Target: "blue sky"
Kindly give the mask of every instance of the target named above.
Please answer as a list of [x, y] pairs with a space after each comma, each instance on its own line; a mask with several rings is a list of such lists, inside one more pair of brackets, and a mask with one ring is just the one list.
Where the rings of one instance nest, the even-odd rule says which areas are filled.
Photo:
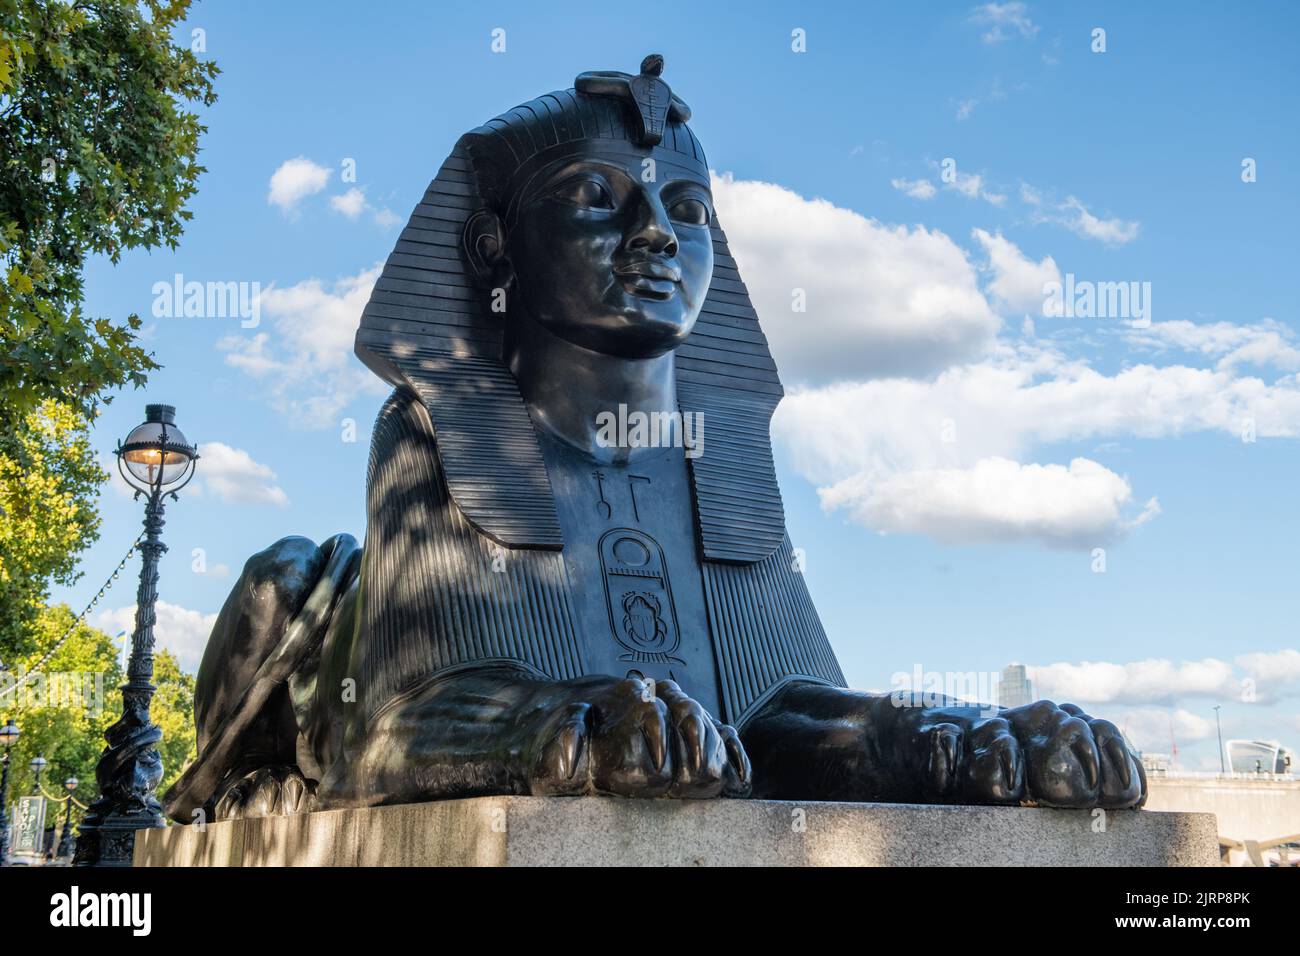
[[[1014, 660], [1035, 668], [1040, 687], [1122, 723], [1140, 746], [1167, 751], [1173, 737], [1187, 769], [1216, 766], [1213, 704], [1223, 703], [1224, 736], [1300, 740], [1296, 473], [1300, 472], [1300, 270], [1296, 269], [1299, 11], [1290, 3], [1258, 3], [1244, 15], [1205, 4], [746, 4], [743, 16], [699, 2], [615, 7], [492, 3], [461, 11], [428, 4], [257, 3], [199, 3], [190, 20], [223, 70], [201, 160], [207, 167], [181, 249], [91, 264], [86, 289], [91, 314], [141, 313], [161, 369], [143, 393], [122, 393], [96, 424], [95, 442], [106, 458], [152, 400], [175, 403], [185, 432], [207, 447], [194, 488], [169, 510], [159, 641], [192, 662], [245, 557], [284, 534], [362, 533], [368, 429], [386, 389], [350, 356], [351, 333], [374, 271], [459, 133], [588, 69], [634, 69], [648, 51], [666, 55], [665, 78], [694, 109], [693, 124], [718, 175], [718, 206], [790, 393], [773, 426], [788, 523], [825, 625], [852, 685], [887, 689], [895, 672], [991, 672]], [[230, 318], [154, 317], [154, 284], [179, 273], [187, 280], [260, 283], [264, 291], [257, 329]], [[1041, 314], [1042, 282], [1070, 274], [1082, 281], [1150, 283], [1150, 315], [1064, 319]], [[54, 596], [81, 607], [136, 535], [142, 510], [117, 490], [105, 490], [103, 539], [83, 560], [84, 579]], [[122, 578], [97, 621], [116, 632], [129, 622], [134, 580]], [[792, 289], [806, 290], [807, 313], [791, 312]], [[794, 29], [806, 31], [806, 53], [791, 50]], [[1242, 182], [1243, 159], [1255, 160], [1256, 181]], [[208, 573], [194, 573], [194, 549], [203, 548]], [[1105, 52], [1092, 52], [1094, 28], [1105, 29]], [[491, 51], [495, 28], [505, 30], [505, 52]], [[342, 440], [346, 418], [356, 420], [356, 442]]]

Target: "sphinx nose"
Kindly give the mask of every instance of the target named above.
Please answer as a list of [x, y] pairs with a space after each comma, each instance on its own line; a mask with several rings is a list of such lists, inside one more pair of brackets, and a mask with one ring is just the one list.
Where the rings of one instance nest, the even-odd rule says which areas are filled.
[[649, 252], [672, 257], [676, 256], [678, 249], [677, 238], [670, 219], [662, 203], [657, 197], [647, 192], [643, 191], [637, 207], [635, 220], [625, 239], [625, 246], [628, 250]]

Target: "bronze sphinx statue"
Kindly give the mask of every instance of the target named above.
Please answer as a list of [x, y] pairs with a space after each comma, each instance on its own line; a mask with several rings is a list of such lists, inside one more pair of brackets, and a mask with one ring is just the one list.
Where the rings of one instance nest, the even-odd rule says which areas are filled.
[[[368, 525], [363, 553], [351, 537], [283, 539], [250, 559], [216, 623], [197, 679], [198, 758], [167, 797], [167, 812], [180, 822], [302, 810], [493, 794], [732, 797], [1136, 807], [1146, 798], [1142, 768], [1113, 724], [1049, 702], [1002, 710], [943, 700], [918, 707], [848, 689], [813, 607], [786, 532], [768, 426], [783, 389], [713, 206], [708, 167], [685, 105], [662, 80], [662, 58], [650, 56], [637, 74], [584, 73], [572, 88], [539, 97], [462, 136], [418, 205], [375, 286], [356, 337], [357, 355], [395, 388], [374, 425], [367, 484]], [[610, 430], [611, 415], [638, 428]]]

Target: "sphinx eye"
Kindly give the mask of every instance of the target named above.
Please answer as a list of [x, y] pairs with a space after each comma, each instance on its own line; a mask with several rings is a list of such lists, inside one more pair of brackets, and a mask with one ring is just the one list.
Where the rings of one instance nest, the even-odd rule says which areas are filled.
[[604, 185], [596, 180], [587, 178], [574, 178], [560, 185], [552, 194], [556, 198], [584, 208], [613, 209], [614, 205], [610, 192]]
[[678, 201], [670, 207], [669, 214], [675, 220], [683, 223], [702, 226], [708, 224], [710, 219], [710, 212], [706, 204], [700, 200], [692, 198], [686, 198]]

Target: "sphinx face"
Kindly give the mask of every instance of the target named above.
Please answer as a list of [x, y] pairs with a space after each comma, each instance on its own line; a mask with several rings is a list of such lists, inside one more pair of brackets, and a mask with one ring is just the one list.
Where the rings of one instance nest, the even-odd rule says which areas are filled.
[[[708, 185], [699, 172], [678, 167], [667, 153], [595, 140], [591, 152], [562, 160], [539, 172], [525, 188], [517, 219], [508, 235], [506, 251], [517, 282], [515, 291], [530, 316], [551, 332], [573, 343], [601, 353], [627, 358], [651, 358], [674, 349], [690, 335], [708, 290], [714, 262], [711, 236], [712, 198]], [[653, 168], [653, 181], [644, 181]]]

